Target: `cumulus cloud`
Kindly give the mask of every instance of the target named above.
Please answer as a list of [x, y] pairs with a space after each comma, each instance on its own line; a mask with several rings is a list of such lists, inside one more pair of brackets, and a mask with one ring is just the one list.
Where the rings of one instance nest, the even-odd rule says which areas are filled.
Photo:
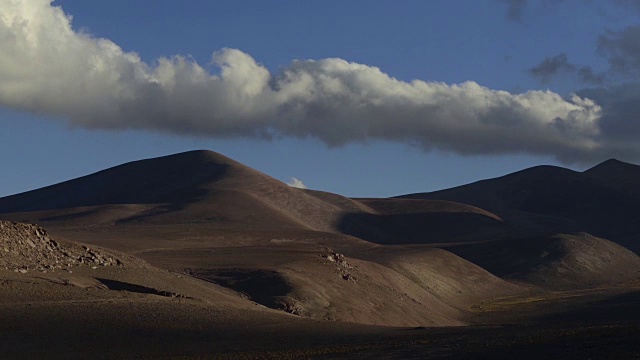
[[294, 177], [292, 177], [290, 181], [287, 184], [288, 186], [301, 189], [307, 189], [307, 186], [300, 180]]
[[598, 74], [589, 66], [580, 66], [569, 62], [568, 57], [566, 53], [562, 53], [555, 56], [546, 58], [538, 64], [528, 70], [529, 74], [539, 79], [544, 83], [548, 83], [555, 77], [559, 75], [575, 75], [581, 82], [602, 85], [606, 77], [602, 74]]
[[640, 147], [634, 146], [638, 141], [638, 134], [640, 134], [640, 82], [632, 82], [624, 84], [606, 87], [601, 87], [582, 90], [581, 95], [590, 97], [596, 99], [603, 107], [603, 112], [600, 127], [602, 132], [606, 133], [610, 145], [607, 150], [613, 157], [631, 158], [640, 159]]
[[0, 105], [63, 118], [76, 126], [107, 129], [142, 129], [200, 136], [273, 138], [287, 136], [303, 138], [314, 137], [331, 146], [379, 139], [413, 144], [425, 150], [438, 149], [464, 154], [501, 154], [519, 152], [554, 156], [565, 162], [588, 160], [595, 154], [606, 154], [609, 149], [620, 149], [601, 127], [603, 108], [587, 96], [572, 95], [567, 98], [550, 91], [529, 91], [518, 94], [489, 89], [474, 82], [454, 84], [416, 80], [409, 82], [397, 80], [374, 67], [334, 58], [296, 61], [273, 74], [248, 54], [236, 49], [222, 49], [212, 55], [215, 71], [206, 70], [190, 57], [178, 56], [161, 58], [150, 64], [143, 62], [137, 54], [123, 51], [116, 43], [73, 30], [70, 17], [48, 0], [0, 0]]
[[[570, 62], [566, 53], [546, 58], [526, 71], [546, 84], [558, 76], [575, 76], [580, 82], [598, 86], [577, 91], [578, 96], [591, 100], [600, 107], [601, 112], [597, 122], [599, 134], [596, 138], [597, 146], [593, 148], [588, 155], [583, 154], [586, 158], [601, 159], [608, 157], [616, 157], [637, 162], [640, 158], [640, 146], [636, 146], [640, 132], [640, 78], [640, 25], [631, 25], [618, 30], [609, 30], [600, 35], [596, 42], [598, 52], [609, 62], [609, 67], [602, 72], [595, 72], [592, 67]], [[616, 0], [610, 4], [601, 4], [585, 0], [583, 4], [591, 6], [601, 5], [610, 6], [618, 6], [634, 16], [640, 15], [640, 0]], [[515, 20], [519, 19], [528, 2], [501, 0], [509, 3], [509, 11], [516, 10], [518, 15]], [[562, 2], [545, 0], [541, 3], [551, 7], [556, 6]]]

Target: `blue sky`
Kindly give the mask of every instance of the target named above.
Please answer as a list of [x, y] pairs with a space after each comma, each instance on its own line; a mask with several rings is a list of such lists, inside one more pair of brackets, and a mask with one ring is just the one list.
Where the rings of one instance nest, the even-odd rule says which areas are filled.
[[[640, 6], [636, 1], [618, 0], [605, 3], [585, 0], [388, 1], [201, 1], [115, 0], [100, 2], [76, 0], [0, 0], [0, 43], [0, 85], [0, 133], [1, 197], [77, 177], [128, 161], [194, 149], [210, 149], [226, 155], [286, 182], [295, 176], [310, 188], [354, 196], [388, 196], [445, 188], [542, 164], [557, 164], [580, 170], [613, 156], [629, 161], [640, 161], [636, 135], [635, 102], [640, 54], [635, 44]], [[73, 17], [67, 30], [63, 13]], [[184, 84], [174, 90], [166, 84]]]

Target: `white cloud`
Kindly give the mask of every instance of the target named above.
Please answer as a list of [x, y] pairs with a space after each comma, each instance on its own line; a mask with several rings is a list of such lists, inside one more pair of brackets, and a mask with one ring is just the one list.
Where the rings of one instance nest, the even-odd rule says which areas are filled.
[[290, 181], [286, 184], [289, 186], [296, 188], [303, 189], [307, 189], [307, 186], [300, 180], [294, 177], [292, 177]]
[[191, 58], [180, 56], [161, 58], [152, 64], [144, 63], [137, 54], [124, 51], [111, 40], [96, 38], [71, 28], [71, 18], [48, 0], [0, 0], [0, 105], [66, 119], [74, 126], [109, 129], [144, 129], [199, 136], [268, 138], [284, 136], [318, 138], [330, 146], [381, 139], [413, 144], [425, 150], [434, 148], [465, 154], [500, 154], [518, 152], [551, 155], [565, 161], [586, 160], [594, 154], [605, 154], [610, 145], [599, 125], [603, 108], [587, 98], [575, 96], [566, 98], [549, 91], [533, 91], [517, 94], [489, 89], [472, 82], [451, 85], [417, 80], [406, 82], [390, 77], [378, 68], [337, 59], [295, 61], [277, 73], [271, 73], [249, 55], [237, 49], [223, 49], [213, 54], [212, 59], [219, 72], [207, 71]]

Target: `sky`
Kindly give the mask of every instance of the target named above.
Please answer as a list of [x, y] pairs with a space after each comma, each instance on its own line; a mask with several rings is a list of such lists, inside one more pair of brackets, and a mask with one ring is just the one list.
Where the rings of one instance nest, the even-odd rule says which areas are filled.
[[531, 166], [548, 164], [583, 170], [609, 158], [638, 163], [640, 154], [640, 0], [570, 0], [294, 1], [116, 0], [104, 1], [62, 0], [0, 0], [0, 196], [22, 192], [84, 175], [130, 161], [196, 149], [214, 150], [292, 185], [357, 197], [381, 197], [442, 189], [505, 174]]

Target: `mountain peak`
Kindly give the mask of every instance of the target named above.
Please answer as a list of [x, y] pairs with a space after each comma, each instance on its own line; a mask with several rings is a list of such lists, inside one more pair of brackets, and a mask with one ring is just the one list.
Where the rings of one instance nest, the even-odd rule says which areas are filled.
[[622, 173], [626, 174], [629, 172], [636, 172], [640, 173], [640, 166], [633, 164], [621, 161], [615, 158], [611, 158], [583, 172], [586, 174], [599, 176], [608, 175], [617, 175]]
[[196, 150], [166, 156], [134, 161], [61, 183], [0, 199], [0, 212], [32, 211], [61, 208], [115, 204], [185, 203], [200, 197], [205, 193], [207, 185], [235, 175], [240, 177], [265, 176], [227, 157], [212, 151], [204, 150]]
[[599, 183], [608, 187], [617, 189], [628, 194], [640, 194], [640, 189], [638, 185], [640, 182], [640, 166], [628, 163], [615, 159], [609, 159], [585, 171], [583, 174]]
[[200, 162], [205, 163], [232, 164], [241, 165], [238, 162], [219, 153], [209, 150], [204, 150], [200, 149], [198, 150], [193, 150], [169, 155], [150, 159], [141, 160], [139, 161], [157, 160], [161, 160], [167, 162], [174, 160], [179, 161], [186, 161], [190, 163], [196, 163]]

